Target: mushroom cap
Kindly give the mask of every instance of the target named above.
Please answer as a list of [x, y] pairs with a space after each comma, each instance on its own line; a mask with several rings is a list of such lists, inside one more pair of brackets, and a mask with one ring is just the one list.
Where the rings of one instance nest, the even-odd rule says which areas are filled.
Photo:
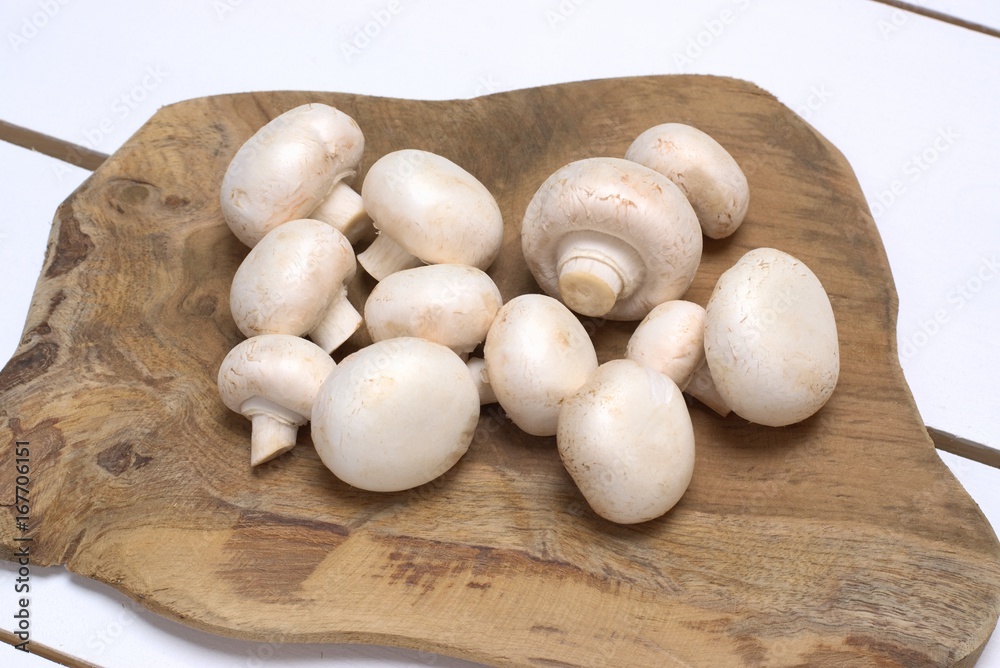
[[362, 185], [361, 193], [364, 206], [380, 233], [390, 237], [407, 252], [428, 264], [448, 263], [469, 265], [485, 270], [498, 255], [503, 237], [503, 221], [499, 207], [490, 191], [474, 176], [447, 158], [430, 152], [416, 149], [405, 149], [385, 154], [371, 166]]
[[683, 390], [695, 372], [705, 362], [704, 337], [705, 308], [690, 301], [672, 300], [654, 307], [635, 329], [627, 344], [626, 357], [666, 375]]
[[279, 224], [308, 216], [340, 181], [350, 181], [356, 173], [364, 147], [364, 136], [353, 118], [326, 104], [312, 103], [293, 108], [274, 118], [247, 140], [235, 154], [222, 180], [220, 198], [222, 213], [227, 223], [241, 242], [252, 247], [269, 231]]
[[470, 352], [484, 340], [491, 324], [503, 302], [499, 289], [487, 273], [475, 267], [452, 264], [434, 264], [396, 272], [378, 282], [370, 294], [364, 309], [364, 319], [373, 342], [401, 336], [411, 336], [426, 339], [444, 345], [461, 354]]
[[555, 434], [560, 407], [567, 396], [575, 392], [598, 366], [597, 356], [592, 342], [582, 324], [565, 305], [551, 297], [537, 294], [524, 294], [510, 300], [499, 311], [487, 335], [484, 350], [488, 380], [499, 404], [518, 427], [531, 435], [550, 436]]
[[685, 401], [678, 387], [666, 376], [630, 360], [612, 360], [600, 366], [576, 393], [566, 399], [559, 416], [557, 446], [563, 464], [591, 507], [601, 516], [616, 523], [629, 524], [647, 521], [663, 515], [676, 504], [688, 487], [693, 475], [695, 448], [693, 427]]
[[334, 300], [340, 298], [344, 284], [356, 274], [356, 262], [352, 246], [342, 234], [327, 224], [312, 219], [300, 219], [284, 223], [268, 232], [248, 254], [235, 273], [230, 292], [230, 307], [237, 326], [247, 337], [262, 334], [289, 334], [300, 336], [316, 327]]
[[464, 363], [454, 352], [439, 344], [411, 337], [401, 337], [374, 343], [344, 358], [318, 391], [312, 411], [312, 435], [314, 445], [323, 463], [341, 480], [355, 487], [372, 491], [399, 491], [429, 482], [451, 468], [470, 447], [479, 418], [480, 404], [477, 389]]
[[752, 422], [769, 426], [782, 426], [801, 421], [817, 412], [832, 395], [839, 376], [839, 348], [835, 318], [828, 296], [816, 275], [803, 263], [789, 254], [770, 248], [759, 248], [746, 253], [737, 263], [720, 276], [706, 308], [705, 346], [707, 362], [719, 393], [735, 413]]
[[717, 140], [701, 130], [682, 123], [666, 123], [650, 128], [638, 136], [626, 151], [625, 158], [653, 169], [666, 176], [681, 188], [694, 209], [705, 235], [711, 238], [720, 239], [731, 235], [744, 220], [749, 204], [749, 189], [746, 177], [735, 160]]
[[242, 413], [241, 406], [250, 399], [258, 397], [279, 405], [301, 417], [301, 424], [309, 419], [314, 399], [321, 385], [337, 365], [329, 355], [314, 343], [296, 336], [277, 334], [266, 334], [241, 341], [223, 358], [218, 375], [218, 388], [224, 404], [232, 411]]
[[701, 261], [702, 235], [695, 213], [681, 191], [667, 177], [637, 163], [617, 158], [598, 157], [575, 161], [557, 170], [542, 184], [529, 203], [523, 220], [521, 233], [523, 254], [529, 269], [542, 289], [551, 296], [559, 298], [560, 260], [574, 234], [594, 233], [618, 240], [630, 248], [629, 269], [633, 276], [604, 317], [615, 320], [640, 320], [657, 304], [680, 297], [688, 288]]

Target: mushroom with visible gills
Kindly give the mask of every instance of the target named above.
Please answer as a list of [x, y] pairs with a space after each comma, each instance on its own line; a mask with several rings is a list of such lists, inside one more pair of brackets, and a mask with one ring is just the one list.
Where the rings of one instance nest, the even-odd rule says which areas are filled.
[[824, 406], [833, 393], [839, 377], [839, 344], [834, 314], [828, 295], [817, 277], [804, 263], [787, 253], [771, 248], [758, 248], [747, 253], [733, 266], [720, 276], [706, 307], [705, 338], [706, 359], [719, 394], [736, 414], [754, 423], [769, 426], [784, 426], [804, 420]]
[[528, 204], [521, 228], [522, 250], [529, 269], [542, 289], [581, 315], [618, 320], [641, 320], [655, 305], [681, 296], [689, 287], [702, 257], [702, 236], [695, 213], [681, 191], [664, 175], [629, 160], [597, 157], [580, 160], [560, 168], [543, 183]]
[[291, 449], [296, 443], [298, 427], [309, 420], [314, 399], [321, 385], [336, 366], [330, 355], [308, 340], [296, 336], [276, 334], [268, 334], [247, 339], [239, 343], [227, 354], [220, 366], [217, 383], [221, 398], [229, 409], [243, 415], [251, 420], [251, 466], [257, 466]]
[[314, 445], [323, 463], [336, 477], [352, 486], [370, 491], [387, 492], [404, 490], [429, 482], [449, 470], [469, 448], [478, 423], [480, 404], [476, 388], [463, 361], [445, 346], [413, 337], [399, 337], [374, 343], [344, 358], [317, 393], [312, 411], [312, 436]]
[[745, 175], [729, 152], [710, 135], [694, 127], [680, 123], [665, 123], [646, 130], [636, 138], [626, 151], [625, 158], [655, 170], [668, 178], [681, 189], [693, 207], [705, 236], [715, 239], [725, 238], [734, 233], [744, 220], [749, 206], [749, 186]]
[[565, 398], [575, 392], [599, 365], [592, 341], [580, 321], [561, 303], [552, 297], [536, 294], [524, 294], [512, 299], [501, 308], [488, 332], [484, 348], [485, 365], [488, 382], [499, 404], [518, 427], [529, 434], [540, 436], [550, 436], [556, 433], [559, 410]]
[[695, 455], [694, 432], [688, 409], [679, 389], [669, 377], [631, 360], [621, 359], [606, 362], [564, 403], [560, 412], [556, 437], [560, 459], [591, 507], [602, 517], [616, 523], [631, 524], [652, 520], [669, 511], [687, 490], [693, 475]]
[[268, 232], [278, 225], [296, 219], [312, 217], [333, 226], [355, 243], [373, 233], [371, 221], [364, 210], [361, 198], [349, 185], [357, 172], [364, 147], [364, 136], [354, 119], [335, 108], [324, 104], [312, 103], [293, 108], [272, 119], [247, 140], [232, 158], [221, 183], [220, 204], [224, 219], [241, 242], [252, 248]]
[[286, 222], [270, 231], [248, 254], [235, 273], [230, 292], [230, 307], [237, 326], [247, 337], [263, 334], [309, 335], [312, 340], [329, 354], [361, 326], [362, 317], [348, 300], [346, 284], [356, 273], [356, 262], [352, 247], [343, 235], [328, 225], [310, 218]]
[[358, 256], [359, 263], [374, 279], [381, 280], [393, 272], [426, 264], [463, 264], [485, 270], [498, 255], [503, 237], [503, 223], [500, 210], [492, 194], [475, 176], [443, 156], [417, 149], [404, 149], [387, 154], [374, 163], [366, 174], [361, 193], [364, 205], [379, 233], [369, 247]]

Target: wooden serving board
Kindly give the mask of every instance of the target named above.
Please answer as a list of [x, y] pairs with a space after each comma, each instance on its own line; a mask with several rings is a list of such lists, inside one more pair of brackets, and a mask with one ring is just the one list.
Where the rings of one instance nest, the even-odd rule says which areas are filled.
[[[202, 98], [163, 108], [60, 207], [20, 347], [0, 375], [0, 494], [15, 498], [13, 441], [30, 442], [32, 562], [59, 565], [114, 586], [158, 613], [213, 633], [272, 642], [360, 642], [399, 645], [500, 665], [571, 666], [973, 665], [994, 627], [1000, 604], [1000, 546], [985, 517], [936, 455], [902, 375], [895, 346], [897, 299], [879, 236], [851, 168], [836, 148], [764, 90], [738, 80], [694, 76], [661, 76], [572, 83], [456, 101], [415, 101], [318, 92], [274, 92]], [[840, 383], [828, 406], [806, 422], [782, 429], [760, 427], [692, 405], [698, 457], [691, 489], [666, 517], [637, 526], [615, 526], [592, 513], [560, 465], [553, 440], [519, 433], [496, 407], [485, 407], [470, 453], [445, 477], [407, 493], [377, 494], [350, 489], [323, 468], [303, 428], [296, 450], [253, 471], [249, 466], [249, 422], [223, 407], [214, 384], [219, 362], [240, 337], [228, 310], [229, 281], [246, 252], [219, 217], [218, 190], [225, 168], [238, 147], [271, 117], [310, 100], [330, 103], [356, 118], [368, 138], [364, 168], [388, 151], [412, 146], [442, 154], [473, 172], [496, 195], [508, 225], [503, 254], [490, 271], [506, 298], [538, 289], [523, 264], [518, 238], [521, 214], [543, 178], [570, 160], [599, 155], [621, 156], [637, 133], [660, 122], [681, 121], [701, 127], [728, 148], [747, 173], [752, 193], [748, 219], [729, 241], [709, 241], [689, 298], [704, 305], [719, 274], [752, 247], [774, 246], [803, 259], [826, 285], [837, 317], [843, 359]], [[622, 356], [633, 324], [587, 320], [602, 361]], [[0, 557], [15, 558], [15, 509], [8, 506], [0, 524]], [[350, 298], [359, 307], [373, 283], [361, 276], [351, 285]], [[362, 331], [337, 356], [367, 343]]]

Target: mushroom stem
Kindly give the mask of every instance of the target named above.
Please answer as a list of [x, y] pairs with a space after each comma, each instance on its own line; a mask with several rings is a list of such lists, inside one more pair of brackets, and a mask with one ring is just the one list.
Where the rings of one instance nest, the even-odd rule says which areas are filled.
[[344, 182], [338, 182], [331, 191], [319, 204], [309, 217], [327, 223], [339, 231], [349, 240], [352, 245], [371, 240], [375, 237], [375, 229], [371, 219], [366, 212], [360, 195]]
[[572, 310], [581, 315], [592, 317], [604, 316], [612, 309], [620, 296], [626, 296], [631, 293], [636, 282], [642, 278], [637, 275], [641, 270], [642, 264], [635, 250], [625, 242], [609, 235], [594, 231], [580, 231], [566, 236], [560, 244], [559, 259], [557, 265], [559, 294], [563, 302]]
[[243, 402], [240, 412], [246, 417], [251, 419], [251, 466], [256, 466], [272, 459], [292, 449], [296, 444], [298, 428], [308, 420], [306, 418], [276, 403], [259, 396], [254, 396]]
[[309, 337], [321, 348], [330, 354], [352, 335], [362, 325], [362, 317], [347, 298], [347, 288], [343, 287], [315, 328], [308, 333]]
[[288, 424], [266, 414], [259, 414], [252, 417], [251, 458], [251, 466], [256, 466], [272, 459], [292, 449], [296, 443], [298, 425]]
[[398, 271], [415, 268], [423, 264], [420, 259], [409, 253], [386, 234], [379, 233], [369, 247], [357, 256], [357, 260], [368, 273], [377, 280], [382, 280], [387, 276]]
[[477, 389], [480, 401], [480, 405], [485, 405], [497, 402], [497, 398], [489, 381], [489, 377], [486, 370], [485, 359], [473, 357], [466, 360], [466, 365], [469, 370]]
[[727, 416], [731, 412], [731, 408], [719, 393], [716, 387], [707, 363], [703, 362], [694, 373], [689, 381], [683, 389], [685, 393], [699, 401], [723, 417]]

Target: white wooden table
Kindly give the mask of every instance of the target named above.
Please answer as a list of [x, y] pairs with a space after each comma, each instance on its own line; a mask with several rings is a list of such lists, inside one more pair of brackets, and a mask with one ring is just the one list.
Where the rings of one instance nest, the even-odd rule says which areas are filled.
[[[1000, 6], [991, 0], [917, 3], [985, 28], [971, 29], [871, 0], [717, 0], [701, 3], [576, 0], [516, 1], [499, 4], [397, 0], [329, 3], [295, 0], [276, 5], [254, 0], [152, 0], [142, 3], [15, 0], [0, 10], [6, 35], [0, 48], [0, 119], [105, 153], [112, 153], [162, 105], [198, 96], [257, 90], [325, 90], [428, 99], [464, 98], [505, 90], [576, 80], [646, 74], [707, 73], [746, 78], [769, 90], [836, 144], [854, 167], [882, 235], [899, 293], [898, 343], [904, 373], [927, 425], [1000, 449], [1000, 415], [996, 382], [1000, 365], [1000, 71]], [[56, 568], [31, 568], [32, 645], [103, 666], [422, 665], [470, 665], [453, 659], [397, 649], [334, 645], [275, 645], [236, 641], [197, 632], [148, 612], [112, 589]], [[87, 171], [0, 141], [0, 363], [11, 356], [19, 340], [56, 206], [89, 175]], [[1000, 470], [947, 453], [940, 455], [995, 525], [1000, 527]], [[0, 628], [13, 630], [15, 568], [0, 563]], [[0, 645], [0, 665], [50, 665], [47, 660]], [[1000, 640], [993, 639], [978, 665], [1000, 667]]]

